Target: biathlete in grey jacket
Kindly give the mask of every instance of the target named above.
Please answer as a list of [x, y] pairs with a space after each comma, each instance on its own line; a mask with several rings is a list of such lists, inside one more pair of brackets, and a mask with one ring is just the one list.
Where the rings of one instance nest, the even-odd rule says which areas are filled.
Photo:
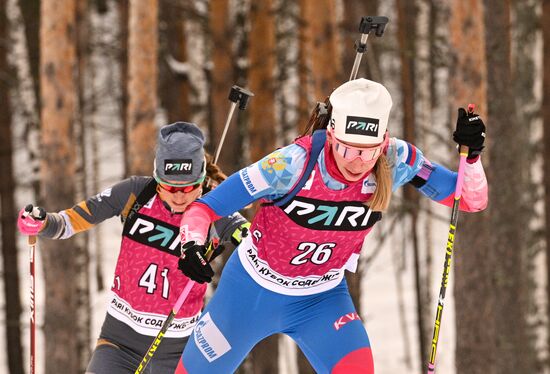
[[[194, 124], [179, 122], [160, 128], [153, 177], [133, 176], [74, 206], [56, 213], [47, 213], [41, 208], [33, 208], [34, 214], [26, 215], [23, 208], [17, 221], [20, 233], [54, 239], [66, 239], [79, 232], [85, 231], [113, 216], [120, 216], [124, 222], [120, 249], [105, 320], [94, 353], [86, 371], [97, 374], [134, 373], [137, 367], [189, 279], [178, 270], [178, 261], [180, 250], [179, 224], [188, 205], [202, 195], [203, 190], [224, 180], [225, 176], [204, 151], [204, 137], [200, 129]], [[151, 373], [173, 373], [183, 349], [201, 311], [206, 290], [206, 281], [210, 281], [213, 274], [205, 274], [193, 287], [182, 307], [176, 315], [146, 372]], [[216, 237], [222, 243], [239, 242], [242, 231], [249, 223], [238, 213], [218, 220], [213, 226], [209, 236]], [[214, 257], [223, 250], [223, 243], [214, 253]]]

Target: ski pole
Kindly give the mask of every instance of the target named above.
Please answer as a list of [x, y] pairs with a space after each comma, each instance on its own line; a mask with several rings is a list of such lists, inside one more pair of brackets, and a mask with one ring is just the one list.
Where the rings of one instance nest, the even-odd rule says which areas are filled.
[[36, 344], [35, 335], [36, 325], [35, 319], [36, 315], [35, 302], [36, 298], [35, 289], [35, 251], [37, 239], [36, 236], [33, 235], [28, 237], [30, 270], [30, 297], [29, 301], [30, 309], [30, 373], [33, 374], [35, 373], [35, 348]]
[[[451, 261], [453, 252], [457, 222], [458, 221], [459, 207], [464, 179], [464, 171], [466, 163], [466, 158], [468, 154], [468, 147], [461, 145], [459, 148], [459, 163], [457, 179], [455, 190], [448, 236], [446, 247], [446, 251], [443, 268], [442, 280], [439, 294], [433, 331], [433, 335], [427, 373], [431, 374], [435, 373], [435, 360], [440, 329], [446, 291], [451, 269]], [[475, 108], [475, 104], [468, 104], [468, 113], [472, 114]]]
[[141, 374], [145, 369], [149, 363], [160, 344], [164, 336], [175, 316], [178, 312], [181, 306], [186, 299], [191, 290], [195, 283], [193, 280], [189, 280], [166, 319], [161, 328], [161, 329], [152, 343], [144, 356], [134, 374]]
[[235, 109], [238, 102], [239, 106], [239, 109], [242, 110], [246, 109], [247, 104], [250, 97], [255, 96], [252, 92], [246, 89], [240, 87], [234, 84], [231, 88], [228, 99], [232, 102], [225, 124], [223, 132], [219, 143], [215, 153], [214, 163], [217, 163], [224, 141], [227, 131]]
[[[139, 374], [143, 373], [159, 346], [164, 337], [165, 334], [173, 320], [179, 311], [181, 307], [187, 298], [192, 288], [196, 283], [190, 279], [179, 296], [176, 302], [163, 324], [159, 332], [146, 352], [134, 374]], [[208, 250], [206, 251], [206, 255], [211, 254], [212, 250], [215, 245], [211, 240]]]
[[[30, 317], [30, 373], [35, 374], [35, 353], [36, 341], [35, 337], [36, 325], [36, 307], [35, 302], [36, 298], [35, 277], [35, 257], [37, 238], [35, 235], [28, 236], [29, 256], [30, 292], [29, 297]], [[25, 207], [23, 214], [23, 218], [28, 217], [29, 215], [35, 219], [44, 220], [46, 216], [43, 210], [30, 204]]]
[[361, 19], [359, 27], [359, 31], [361, 32], [361, 39], [355, 42], [356, 54], [349, 81], [356, 79], [361, 60], [363, 54], [367, 49], [367, 40], [369, 35], [371, 31], [375, 30], [375, 36], [382, 37], [385, 29], [385, 27], [388, 21], [388, 17], [382, 16], [366, 16]]

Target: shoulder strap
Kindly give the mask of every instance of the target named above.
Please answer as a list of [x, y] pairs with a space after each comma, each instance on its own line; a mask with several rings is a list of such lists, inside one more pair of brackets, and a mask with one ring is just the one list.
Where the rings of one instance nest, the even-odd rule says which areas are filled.
[[125, 231], [130, 228], [126, 227], [129, 226], [129, 222], [133, 221], [133, 218], [136, 212], [140, 210], [156, 193], [157, 183], [155, 179], [151, 177], [150, 180], [136, 198], [133, 204], [126, 217], [120, 217], [123, 221], [124, 225], [123, 232], [127, 232]]
[[312, 144], [307, 164], [299, 180], [295, 185], [294, 188], [285, 195], [273, 201], [272, 204], [276, 206], [282, 206], [294, 198], [297, 193], [301, 190], [307, 181], [317, 161], [319, 155], [322, 150], [326, 140], [326, 129], [317, 130], [313, 133], [312, 138]]

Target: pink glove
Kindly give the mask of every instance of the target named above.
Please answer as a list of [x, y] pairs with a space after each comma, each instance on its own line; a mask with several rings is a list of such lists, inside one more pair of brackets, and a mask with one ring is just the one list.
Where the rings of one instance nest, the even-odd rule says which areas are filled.
[[20, 232], [24, 235], [32, 236], [37, 235], [44, 225], [46, 216], [45, 212], [42, 208], [34, 207], [32, 205], [28, 205], [20, 211], [18, 217], [17, 225]]

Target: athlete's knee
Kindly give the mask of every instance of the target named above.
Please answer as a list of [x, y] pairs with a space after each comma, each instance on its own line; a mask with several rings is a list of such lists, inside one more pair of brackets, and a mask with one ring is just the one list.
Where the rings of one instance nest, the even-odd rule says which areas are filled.
[[374, 366], [372, 353], [371, 348], [366, 347], [351, 352], [349, 353], [336, 363], [331, 372], [333, 374], [374, 374]]
[[178, 364], [174, 373], [175, 374], [188, 374], [188, 373], [183, 364], [182, 358], [180, 358]]

